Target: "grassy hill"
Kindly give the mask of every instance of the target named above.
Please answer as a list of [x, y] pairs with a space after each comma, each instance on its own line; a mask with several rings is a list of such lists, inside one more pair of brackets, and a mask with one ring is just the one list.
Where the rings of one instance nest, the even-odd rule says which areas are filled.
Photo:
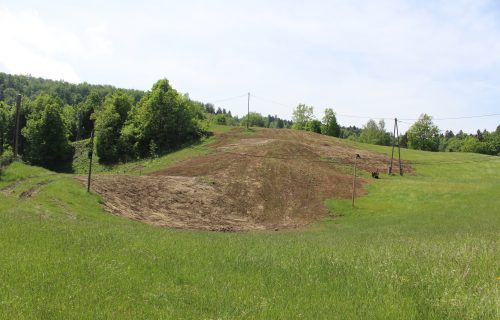
[[[365, 186], [367, 194], [357, 199], [356, 208], [350, 208], [350, 200], [332, 199], [325, 201], [331, 216], [297, 230], [279, 232], [269, 231], [237, 233], [179, 230], [152, 226], [104, 212], [101, 198], [85, 189], [72, 175], [56, 174], [46, 170], [15, 163], [3, 171], [0, 182], [0, 318], [127, 318], [219, 318], [223, 319], [246, 318], [286, 319], [299, 318], [360, 319], [497, 319], [500, 314], [500, 158], [474, 154], [452, 153], [432, 153], [403, 150], [403, 158], [412, 162], [413, 173], [402, 177], [385, 175]], [[388, 154], [389, 148], [354, 143], [353, 147]], [[159, 159], [156, 169], [170, 166], [178, 160], [169, 155]], [[187, 158], [200, 155], [181, 150]], [[128, 170], [115, 167], [115, 173]]]

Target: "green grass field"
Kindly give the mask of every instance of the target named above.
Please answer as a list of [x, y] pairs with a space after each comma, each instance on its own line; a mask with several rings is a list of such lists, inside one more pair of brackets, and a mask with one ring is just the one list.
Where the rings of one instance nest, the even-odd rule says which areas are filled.
[[[194, 232], [157, 228], [108, 214], [101, 209], [99, 197], [87, 192], [71, 175], [59, 174], [15, 162], [2, 173], [0, 184], [0, 319], [63, 319], [72, 318], [157, 319], [162, 318], [185, 319], [462, 319], [500, 319], [500, 158], [458, 153], [432, 153], [403, 150], [403, 158], [414, 161], [415, 173], [404, 177], [384, 175], [367, 187], [368, 195], [357, 199], [355, 209], [350, 208], [350, 201], [327, 200], [332, 217], [299, 231], [243, 233]], [[180, 159], [170, 155], [159, 159], [153, 168], [169, 165]], [[363, 148], [388, 153], [390, 148], [358, 145]], [[182, 158], [196, 155], [183, 150]], [[29, 197], [23, 196], [30, 190], [37, 190]], [[118, 167], [115, 172], [128, 168]]]

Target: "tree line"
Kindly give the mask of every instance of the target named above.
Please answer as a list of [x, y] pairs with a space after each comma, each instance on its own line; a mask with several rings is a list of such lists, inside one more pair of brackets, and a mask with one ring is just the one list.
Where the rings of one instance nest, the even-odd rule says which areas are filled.
[[[165, 153], [192, 142], [207, 134], [210, 125], [246, 126], [272, 128], [289, 128], [309, 131], [330, 136], [378, 145], [391, 145], [395, 138], [386, 130], [384, 121], [369, 120], [362, 128], [339, 125], [333, 108], [326, 108], [320, 121], [314, 117], [314, 107], [300, 104], [293, 110], [292, 120], [282, 119], [275, 115], [264, 116], [256, 112], [251, 112], [240, 119], [228, 110], [190, 99], [188, 95], [177, 92], [165, 78], [156, 82], [149, 91], [118, 89], [112, 86], [92, 85], [86, 83], [78, 84], [0, 73], [0, 162], [12, 156], [15, 126], [15, 102], [17, 94], [23, 95], [20, 116], [20, 129], [19, 152], [25, 161], [52, 169], [70, 171], [74, 151], [72, 142], [88, 138], [95, 129], [95, 151], [102, 162], [111, 163], [124, 162]], [[442, 133], [429, 116], [424, 113], [399, 140], [402, 147], [431, 151], [474, 152], [495, 155], [500, 154], [500, 125], [495, 132], [479, 131], [475, 134], [455, 133], [448, 131]]]
[[[465, 134], [461, 129], [456, 135], [451, 131], [446, 131], [442, 133], [437, 125], [433, 123], [432, 117], [426, 114], [422, 114], [419, 118], [400, 138], [399, 142], [402, 147], [407, 148], [428, 151], [457, 152], [471, 152], [492, 155], [500, 155], [500, 125], [492, 132], [477, 130], [477, 134]], [[338, 124], [335, 116], [335, 112], [330, 108], [326, 108], [322, 120], [315, 119], [314, 114], [314, 107], [300, 104], [293, 110], [293, 124], [292, 128], [300, 130], [305, 130], [364, 143], [389, 146], [394, 142], [395, 138], [392, 133], [386, 131], [384, 120], [377, 121], [370, 119], [361, 129], [355, 126], [343, 127]]]
[[217, 108], [212, 104], [195, 101], [172, 88], [167, 79], [160, 80], [154, 84], [150, 91], [128, 90], [107, 86], [71, 83], [17, 75], [0, 74], [0, 160], [11, 158], [13, 153], [16, 110], [15, 103], [18, 94], [22, 95], [20, 115], [20, 132], [18, 150], [23, 159], [29, 163], [60, 171], [70, 171], [75, 151], [73, 142], [86, 139], [95, 131], [95, 149], [101, 162], [110, 164], [159, 155], [179, 148], [208, 134], [208, 128], [213, 124], [241, 126], [246, 126], [247, 122], [252, 126], [276, 128], [291, 128], [292, 122], [272, 115], [264, 116], [256, 113], [240, 118], [232, 115], [230, 110]]
[[[206, 134], [205, 113], [203, 104], [192, 100], [186, 95], [181, 94], [171, 87], [167, 79], [163, 79], [155, 83], [151, 90], [140, 95], [140, 100], [136, 101], [137, 96], [128, 90], [109, 88], [109, 92], [102, 94], [98, 88], [91, 89], [85, 98], [75, 105], [66, 104], [60, 96], [44, 92], [39, 93], [33, 100], [28, 96], [23, 97], [20, 121], [21, 132], [19, 150], [25, 160], [33, 164], [57, 170], [69, 170], [74, 152], [71, 142], [89, 138], [94, 128], [96, 150], [100, 160], [106, 163], [112, 163], [151, 156], [173, 150]], [[0, 153], [12, 152], [15, 126], [15, 106], [4, 101], [0, 101]]]

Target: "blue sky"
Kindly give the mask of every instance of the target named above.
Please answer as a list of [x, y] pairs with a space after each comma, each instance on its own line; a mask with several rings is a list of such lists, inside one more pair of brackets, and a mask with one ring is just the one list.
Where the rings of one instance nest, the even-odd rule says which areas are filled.
[[[348, 115], [378, 118], [417, 118], [423, 112], [441, 118], [500, 113], [500, 6], [498, 1], [477, 0], [431, 1], [244, 1], [105, 1], [6, 1], [0, 2], [0, 71], [81, 82], [105, 84], [147, 90], [159, 78], [168, 78], [174, 87], [195, 99], [206, 102], [252, 93], [251, 110], [291, 119], [292, 108], [299, 103], [313, 104], [316, 117], [321, 119], [324, 108], [331, 107], [339, 114], [338, 119], [342, 125], [362, 125], [369, 119], [344, 117]], [[500, 123], [500, 116], [435, 122], [440, 128], [473, 132], [478, 129], [494, 130]], [[217, 103], [241, 116], [246, 112], [246, 97]], [[401, 123], [403, 131], [410, 125], [411, 121]]]

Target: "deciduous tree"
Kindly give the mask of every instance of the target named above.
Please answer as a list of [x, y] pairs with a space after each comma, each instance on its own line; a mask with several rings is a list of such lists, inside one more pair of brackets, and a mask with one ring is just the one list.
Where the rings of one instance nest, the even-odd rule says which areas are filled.
[[26, 140], [26, 144], [23, 157], [33, 164], [42, 166], [50, 169], [65, 170], [71, 162], [74, 151], [73, 147], [69, 144], [66, 128], [62, 116], [62, 102], [60, 99], [46, 95], [41, 95], [35, 100], [33, 112], [29, 115], [26, 126], [23, 128], [22, 133]]
[[123, 130], [122, 134], [124, 143], [128, 144], [132, 143], [135, 156], [147, 156], [149, 153], [149, 146], [152, 140], [160, 153], [178, 147], [183, 143], [194, 139], [200, 135], [200, 130], [197, 124], [197, 116], [193, 113], [195, 109], [192, 102], [186, 97], [180, 94], [170, 86], [168, 80], [164, 79], [158, 81], [152, 88], [131, 111], [130, 118]]
[[385, 128], [385, 124], [384, 120], [380, 120], [377, 124], [374, 120], [370, 119], [364, 127], [360, 135], [359, 140], [360, 142], [379, 145], [389, 145], [391, 141], [391, 136], [386, 132]]
[[304, 104], [300, 104], [294, 109], [293, 114], [293, 123], [294, 121], [293, 128], [295, 129], [304, 130], [306, 125], [309, 121], [313, 119], [313, 108], [312, 106], [308, 106]]
[[340, 133], [340, 127], [337, 122], [335, 112], [330, 108], [326, 108], [324, 114], [323, 120], [323, 124], [321, 129], [321, 133], [330, 136], [339, 137]]
[[419, 118], [409, 129], [407, 133], [408, 137], [408, 144], [409, 148], [422, 150], [429, 151], [438, 151], [439, 147], [439, 129], [432, 121], [432, 117], [426, 114], [422, 114]]
[[102, 162], [116, 162], [122, 154], [123, 150], [121, 150], [119, 143], [121, 130], [127, 118], [127, 115], [131, 108], [133, 103], [133, 98], [125, 92], [121, 90], [119, 90], [107, 96], [104, 102], [103, 110], [97, 114], [96, 121], [96, 152]]

